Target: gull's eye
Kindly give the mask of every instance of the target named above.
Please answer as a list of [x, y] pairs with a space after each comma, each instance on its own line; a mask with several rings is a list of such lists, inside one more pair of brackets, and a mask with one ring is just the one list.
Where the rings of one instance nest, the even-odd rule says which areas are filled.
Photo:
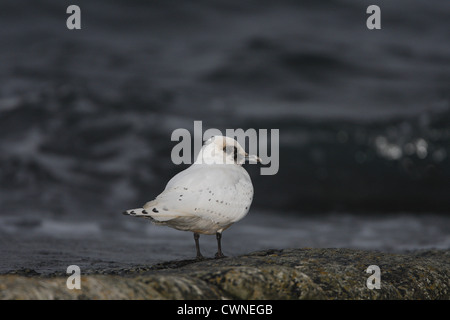
[[227, 153], [227, 154], [231, 154], [237, 152], [237, 151], [236, 147], [232, 146], [225, 146], [223, 149], [223, 151]]
[[238, 154], [238, 150], [236, 146], [225, 146], [223, 149], [223, 151], [230, 155], [233, 154], [234, 161], [235, 160], [237, 160]]

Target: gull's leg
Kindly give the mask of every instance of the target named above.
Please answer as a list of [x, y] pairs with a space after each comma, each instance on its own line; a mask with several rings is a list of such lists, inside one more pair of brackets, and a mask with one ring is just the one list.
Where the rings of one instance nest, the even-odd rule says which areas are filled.
[[222, 253], [221, 246], [221, 239], [222, 235], [221, 232], [216, 232], [216, 237], [217, 241], [218, 251], [215, 255], [215, 258], [222, 258], [226, 256]]
[[196, 248], [196, 259], [200, 260], [204, 258], [201, 253], [200, 250], [199, 243], [199, 239], [200, 235], [198, 233], [194, 233], [194, 237]]

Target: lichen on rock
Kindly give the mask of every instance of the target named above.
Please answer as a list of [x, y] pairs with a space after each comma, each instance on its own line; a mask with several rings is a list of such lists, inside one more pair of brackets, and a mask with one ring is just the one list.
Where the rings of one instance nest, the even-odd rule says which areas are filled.
[[[221, 259], [171, 261], [151, 266], [138, 266], [128, 269], [92, 270], [81, 276], [81, 290], [69, 290], [66, 286], [66, 274], [39, 275], [35, 272], [24, 273], [19, 272], [0, 275], [0, 299], [246, 299], [420, 299], [450, 299], [450, 255], [448, 251], [440, 250], [428, 250], [399, 254], [347, 249], [306, 249], [267, 250], [254, 252], [246, 255]], [[381, 289], [369, 289], [366, 285], [367, 278], [371, 275], [365, 272], [369, 265], [378, 265], [381, 271]]]

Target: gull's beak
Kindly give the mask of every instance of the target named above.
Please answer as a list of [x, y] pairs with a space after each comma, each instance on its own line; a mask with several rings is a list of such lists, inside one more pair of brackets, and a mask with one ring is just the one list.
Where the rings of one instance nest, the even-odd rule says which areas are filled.
[[261, 158], [257, 157], [259, 156], [253, 155], [249, 155], [247, 152], [245, 155], [245, 160], [249, 160], [247, 161], [257, 163], [262, 163]]

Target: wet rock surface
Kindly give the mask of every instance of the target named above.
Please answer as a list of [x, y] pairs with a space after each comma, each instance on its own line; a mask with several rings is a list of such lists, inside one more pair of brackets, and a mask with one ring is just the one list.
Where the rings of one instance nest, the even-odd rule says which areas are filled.
[[[259, 251], [240, 256], [218, 259], [169, 261], [149, 266], [141, 266], [104, 270], [81, 270], [81, 290], [69, 290], [65, 284], [69, 275], [61, 273], [42, 275], [33, 270], [20, 270], [0, 275], [0, 299], [7, 299], [450, 299], [450, 252], [443, 250], [424, 250], [401, 254], [387, 253], [349, 249], [286, 249]], [[366, 283], [371, 274], [365, 271], [371, 265], [378, 265], [381, 271], [381, 289], [371, 289], [367, 287]]]

